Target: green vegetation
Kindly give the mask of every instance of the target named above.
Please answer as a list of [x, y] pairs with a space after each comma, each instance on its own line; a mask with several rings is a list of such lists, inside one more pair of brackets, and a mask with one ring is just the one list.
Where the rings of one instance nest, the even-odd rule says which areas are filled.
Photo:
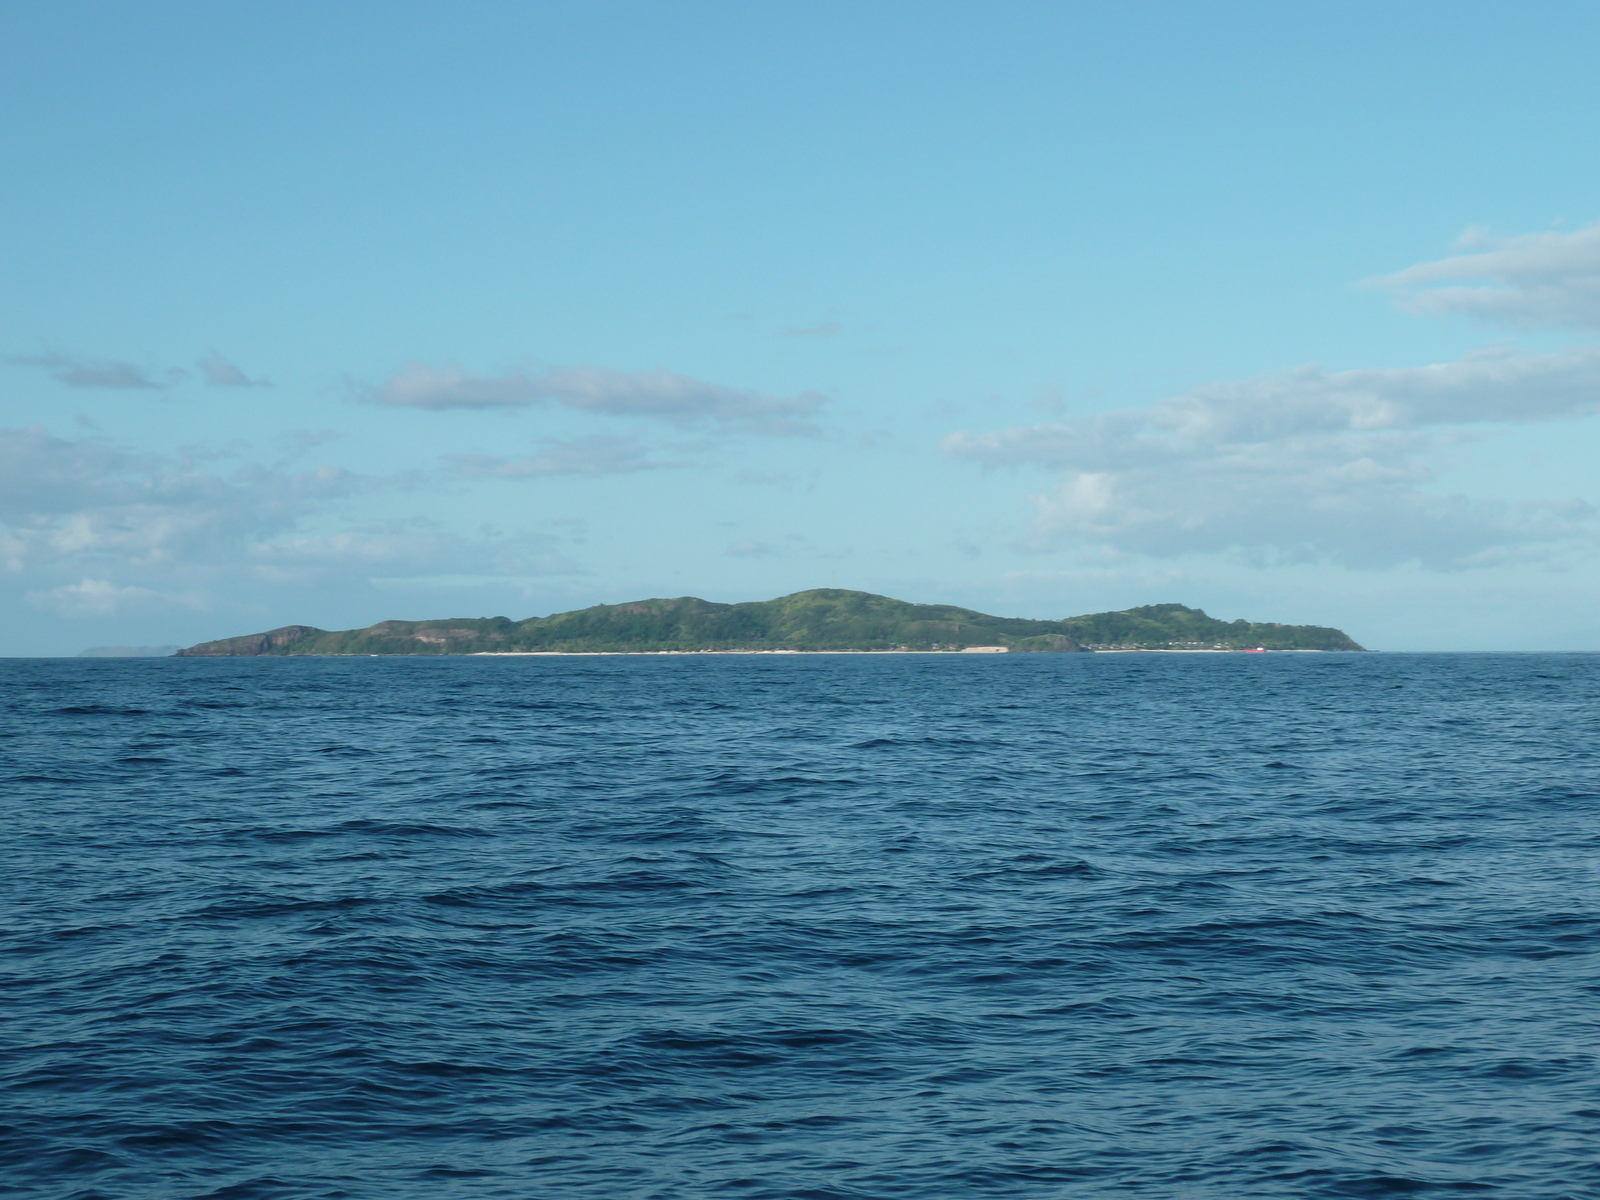
[[1299, 626], [1241, 621], [1225, 622], [1179, 604], [1161, 604], [1071, 618], [1060, 623], [1069, 635], [1091, 649], [1240, 649], [1357, 651], [1363, 649], [1340, 630], [1318, 626]]
[[202, 644], [177, 652], [184, 656], [465, 654], [487, 652], [840, 651], [959, 650], [969, 646], [1002, 646], [1013, 652], [1072, 652], [1088, 649], [1362, 649], [1340, 631], [1318, 627], [1219, 621], [1175, 603], [1052, 621], [997, 617], [953, 606], [913, 604], [868, 593], [836, 589], [816, 589], [762, 602], [720, 604], [689, 597], [605, 605], [516, 622], [504, 617], [383, 622], [365, 629], [331, 632], [302, 625]]

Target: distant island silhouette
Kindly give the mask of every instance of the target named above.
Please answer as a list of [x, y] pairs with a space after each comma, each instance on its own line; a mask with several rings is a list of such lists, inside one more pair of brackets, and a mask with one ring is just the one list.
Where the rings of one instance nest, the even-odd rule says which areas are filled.
[[700, 653], [941, 652], [1237, 651], [1258, 650], [1362, 651], [1362, 647], [1339, 630], [1327, 627], [1219, 620], [1180, 604], [1161, 604], [1054, 620], [998, 617], [955, 606], [915, 604], [869, 593], [831, 588], [804, 591], [766, 601], [728, 604], [687, 597], [603, 605], [516, 622], [504, 617], [382, 622], [360, 630], [331, 631], [300, 625], [207, 642], [177, 651], [177, 656]]
[[91, 647], [80, 652], [74, 657], [147, 657], [172, 656], [179, 652], [181, 648], [175, 645], [145, 646], [131, 646], [116, 645]]

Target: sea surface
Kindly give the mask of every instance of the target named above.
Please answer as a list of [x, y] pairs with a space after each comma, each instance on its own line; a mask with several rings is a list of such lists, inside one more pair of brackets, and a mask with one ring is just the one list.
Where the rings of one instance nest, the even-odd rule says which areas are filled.
[[1600, 1195], [1600, 655], [1123, 655], [0, 660], [0, 1194], [12, 1197], [755, 1200], [1473, 1196], [1536, 1200]]

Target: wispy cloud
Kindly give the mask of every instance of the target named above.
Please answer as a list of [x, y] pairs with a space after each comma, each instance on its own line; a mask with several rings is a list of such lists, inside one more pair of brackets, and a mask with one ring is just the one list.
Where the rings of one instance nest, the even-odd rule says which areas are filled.
[[763, 471], [741, 470], [734, 475], [735, 481], [741, 484], [753, 486], [765, 486], [792, 487], [797, 481], [796, 477], [789, 473], [778, 471]]
[[197, 363], [206, 385], [216, 387], [262, 387], [271, 386], [270, 381], [263, 379], [253, 379], [247, 376], [242, 369], [213, 350], [207, 357]]
[[664, 370], [630, 373], [601, 368], [552, 369], [535, 375], [515, 370], [496, 376], [479, 375], [452, 364], [442, 368], [412, 362], [377, 388], [367, 390], [365, 398], [379, 404], [437, 410], [460, 409], [522, 408], [553, 402], [572, 409], [611, 415], [653, 418], [681, 426], [704, 424], [765, 435], [815, 434], [820, 430], [804, 418], [812, 417], [827, 401], [816, 392], [785, 398], [712, 384]]
[[564, 539], [548, 533], [455, 532], [422, 518], [340, 529], [347, 501], [405, 481], [375, 480], [328, 466], [296, 471], [250, 463], [231, 471], [199, 470], [181, 458], [133, 453], [96, 438], [62, 439], [37, 427], [0, 429], [0, 573], [26, 586], [29, 602], [73, 616], [109, 616], [129, 608], [196, 607], [236, 601], [263, 586], [364, 585], [378, 575], [413, 579], [439, 576], [524, 577], [577, 570], [559, 549]]
[[767, 543], [746, 539], [730, 545], [725, 552], [726, 556], [745, 558], [759, 558], [779, 556], [782, 552], [781, 548]]
[[111, 616], [130, 607], [145, 608], [160, 607], [175, 603], [198, 608], [204, 603], [194, 595], [167, 594], [148, 588], [133, 586], [119, 586], [108, 580], [85, 578], [80, 582], [27, 593], [26, 599], [33, 605], [50, 609], [63, 616]]
[[[6, 360], [14, 365], [45, 369], [57, 381], [70, 387], [142, 390], [161, 390], [192, 378], [189, 371], [176, 367], [158, 370], [128, 362], [61, 352], [34, 355], [7, 356]], [[268, 380], [250, 378], [235, 364], [213, 351], [195, 364], [208, 387], [258, 387], [271, 386]]]
[[1513, 327], [1555, 327], [1600, 328], [1600, 223], [1570, 233], [1548, 232], [1500, 238], [1473, 230], [1462, 241], [1475, 251], [1420, 264], [1371, 282], [1396, 293], [1399, 305], [1411, 311], [1430, 314], [1462, 313]]
[[344, 438], [346, 434], [330, 429], [313, 430], [303, 429], [294, 429], [282, 436], [282, 443], [290, 454], [302, 454], [318, 446]]
[[468, 535], [438, 527], [423, 519], [393, 521], [331, 533], [280, 537], [250, 545], [246, 555], [252, 574], [263, 582], [303, 586], [353, 578], [422, 579], [455, 576], [523, 578], [577, 572], [577, 565], [560, 551], [560, 538], [548, 534], [532, 533]]
[[1152, 406], [982, 434], [954, 433], [944, 441], [946, 454], [988, 467], [1034, 464], [1064, 473], [1058, 487], [1037, 498], [1036, 534], [1044, 545], [1073, 539], [1156, 556], [1236, 550], [1275, 560], [1325, 560], [1375, 568], [1411, 561], [1442, 570], [1471, 566], [1575, 538], [1591, 538], [1594, 509], [1577, 497], [1523, 504], [1437, 495], [1427, 490], [1439, 473], [1442, 454], [1476, 435], [1468, 427], [1585, 416], [1600, 410], [1600, 348], [1583, 348], [1536, 356], [1495, 349], [1436, 366], [1329, 373], [1313, 367], [1203, 388]]
[[368, 390], [364, 398], [379, 404], [435, 410], [464, 409], [516, 408], [539, 404], [547, 398], [528, 376], [515, 371], [499, 376], [478, 375], [453, 364], [440, 369], [413, 361], [376, 388]]
[[37, 427], [0, 430], [0, 558], [11, 571], [70, 562], [160, 568], [164, 564], [228, 559], [237, 544], [290, 530], [301, 518], [357, 491], [361, 482], [351, 473], [329, 467], [291, 473], [250, 465], [226, 475], [189, 469], [181, 462], [123, 451], [96, 439], [61, 439]]
[[825, 321], [811, 326], [795, 327], [782, 330], [780, 336], [789, 337], [830, 337], [837, 336], [842, 330], [842, 324], [836, 321]]
[[647, 448], [635, 437], [596, 436], [569, 441], [545, 441], [542, 453], [522, 458], [505, 458], [483, 455], [449, 454], [443, 456], [458, 477], [478, 479], [486, 478], [521, 479], [568, 475], [613, 475], [656, 469], [669, 464], [649, 459]]
[[149, 369], [130, 363], [55, 352], [38, 355], [8, 356], [7, 361], [15, 365], [45, 369], [59, 382], [71, 387], [84, 388], [137, 389], [159, 390], [188, 377], [188, 373], [178, 368], [169, 369], [159, 377]]

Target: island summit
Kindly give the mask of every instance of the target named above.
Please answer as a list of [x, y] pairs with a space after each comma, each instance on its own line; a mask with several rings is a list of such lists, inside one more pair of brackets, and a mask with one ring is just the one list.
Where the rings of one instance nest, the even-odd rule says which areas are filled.
[[1162, 604], [1055, 620], [997, 617], [954, 606], [915, 604], [859, 591], [816, 588], [767, 601], [727, 604], [686, 597], [603, 605], [516, 622], [504, 617], [384, 622], [359, 630], [329, 631], [301, 625], [203, 643], [177, 652], [177, 656], [679, 653], [708, 652], [869, 652], [1308, 651], [1359, 651], [1363, 649], [1339, 629], [1218, 619], [1179, 604]]

